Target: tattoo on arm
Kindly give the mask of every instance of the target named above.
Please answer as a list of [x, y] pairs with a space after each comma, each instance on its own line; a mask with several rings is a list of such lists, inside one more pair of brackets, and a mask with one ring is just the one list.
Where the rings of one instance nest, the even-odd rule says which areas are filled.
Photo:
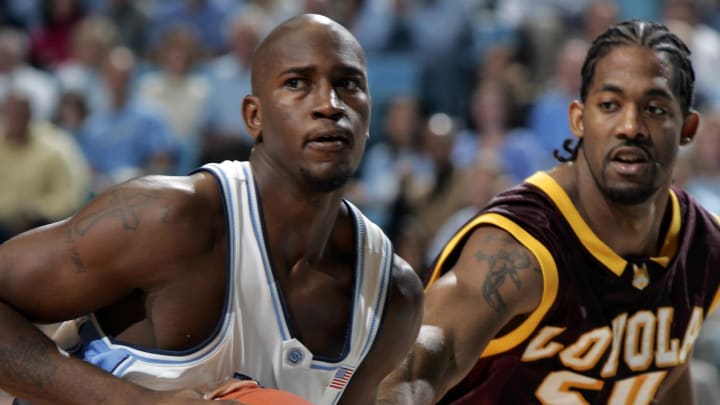
[[[487, 262], [489, 270], [483, 284], [482, 290], [483, 298], [498, 315], [506, 310], [506, 304], [501, 294], [500, 289], [508, 278], [519, 290], [522, 286], [518, 271], [531, 269], [539, 273], [540, 269], [537, 267], [531, 267], [532, 262], [528, 253], [525, 249], [515, 246], [509, 248], [502, 248], [492, 254], [488, 254], [479, 251], [475, 253], [474, 257], [479, 262]], [[513, 240], [513, 238], [489, 236], [486, 240], [486, 242], [498, 241], [506, 243]]]
[[[119, 221], [123, 230], [136, 230], [140, 223], [136, 210], [149, 206], [157, 201], [164, 199], [155, 192], [141, 192], [129, 193], [116, 190], [111, 193], [110, 200], [108, 206], [94, 212], [86, 213], [73, 221], [73, 232], [78, 235], [83, 236], [89, 232], [95, 224], [103, 220], [112, 220]], [[161, 222], [166, 222], [169, 209], [166, 205], [162, 211]]]
[[73, 263], [75, 264], [74, 272], [79, 273], [88, 271], [75, 244], [76, 238], [85, 236], [94, 226], [102, 221], [118, 221], [123, 231], [135, 231], [140, 226], [140, 219], [136, 211], [142, 208], [150, 206], [158, 201], [165, 204], [161, 209], [160, 222], [167, 223], [169, 208], [164, 197], [157, 192], [150, 191], [130, 192], [119, 190], [115, 190], [110, 193], [108, 205], [93, 212], [87, 212], [73, 219], [67, 231], [66, 242], [71, 245], [70, 249]]

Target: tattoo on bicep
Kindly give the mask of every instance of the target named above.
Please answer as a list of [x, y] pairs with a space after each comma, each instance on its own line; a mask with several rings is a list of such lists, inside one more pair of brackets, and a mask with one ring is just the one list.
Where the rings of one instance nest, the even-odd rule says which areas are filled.
[[68, 227], [66, 233], [66, 238], [65, 243], [70, 245], [70, 253], [72, 262], [74, 266], [73, 268], [73, 272], [78, 273], [83, 273], [87, 271], [85, 266], [81, 258], [80, 254], [72, 236], [72, 227]]
[[79, 273], [87, 271], [75, 242], [75, 236], [83, 237], [97, 224], [102, 221], [117, 221], [123, 230], [129, 231], [136, 230], [141, 222], [136, 210], [155, 204], [159, 201], [165, 205], [161, 207], [160, 222], [167, 223], [169, 208], [163, 196], [156, 192], [125, 192], [121, 190], [111, 191], [108, 205], [96, 211], [84, 213], [77, 217], [72, 219], [67, 231], [66, 242], [71, 245], [70, 250], [71, 258], [74, 265], [74, 272]]
[[37, 342], [32, 338], [27, 338], [23, 336], [16, 336], [16, 340], [11, 345], [0, 347], [0, 372], [6, 378], [14, 381], [19, 384], [31, 386], [37, 388], [41, 388], [46, 384], [50, 383], [55, 376], [56, 372], [57, 366], [51, 362], [47, 361], [49, 354], [50, 346], [41, 342]]
[[[532, 262], [528, 253], [523, 249], [516, 247], [509, 249], [502, 249], [491, 254], [478, 251], [474, 256], [477, 261], [488, 263], [488, 273], [483, 283], [482, 290], [483, 297], [488, 304], [500, 315], [506, 308], [506, 304], [501, 294], [500, 290], [506, 280], [510, 280], [519, 290], [522, 286], [518, 271], [530, 269]], [[533, 266], [534, 271], [540, 271], [537, 267]]]
[[[73, 227], [74, 233], [83, 236], [93, 228], [99, 221], [108, 220], [118, 221], [124, 230], [136, 230], [139, 225], [140, 221], [136, 211], [141, 208], [145, 207], [164, 199], [155, 192], [143, 192], [127, 193], [117, 190], [112, 192], [108, 206], [94, 212], [86, 213], [74, 220]], [[167, 222], [167, 214], [170, 209], [166, 206], [162, 207], [161, 222]]]

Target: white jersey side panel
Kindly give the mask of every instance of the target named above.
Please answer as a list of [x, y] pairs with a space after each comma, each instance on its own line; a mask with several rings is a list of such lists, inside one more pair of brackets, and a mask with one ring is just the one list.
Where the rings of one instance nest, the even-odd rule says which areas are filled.
[[393, 253], [391, 244], [379, 228], [364, 217], [352, 204], [345, 202], [355, 221], [356, 257], [353, 312], [343, 355], [337, 359], [323, 359], [313, 355], [301, 342], [294, 338], [287, 325], [283, 301], [275, 281], [266, 248], [259, 203], [249, 162], [226, 162], [219, 164], [209, 164], [201, 168], [215, 175], [221, 186], [228, 218], [228, 243], [229, 281], [226, 293], [225, 314], [212, 337], [197, 348], [184, 352], [147, 350], [122, 344], [105, 335], [92, 315], [81, 322], [80, 332], [83, 342], [78, 355], [115, 375], [153, 389], [164, 390], [192, 387], [241, 374], [257, 380], [261, 386], [291, 391], [316, 404], [333, 404], [337, 402], [356, 370], [371, 348], [380, 324], [390, 286]]

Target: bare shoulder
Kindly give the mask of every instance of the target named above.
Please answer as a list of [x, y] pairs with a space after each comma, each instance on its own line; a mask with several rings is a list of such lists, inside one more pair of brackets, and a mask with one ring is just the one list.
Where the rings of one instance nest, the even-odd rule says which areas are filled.
[[404, 354], [417, 334], [422, 320], [424, 294], [421, 281], [410, 265], [398, 255], [394, 255], [391, 289], [388, 296], [388, 307], [383, 322], [382, 332], [385, 339], [390, 339], [389, 352]]
[[[100, 209], [101, 214], [109, 215], [113, 214], [123, 221], [122, 228], [138, 227], [142, 225], [134, 220], [147, 219], [146, 225], [179, 225], [184, 224], [196, 227], [196, 231], [202, 230], [202, 224], [218, 215], [223, 216], [222, 205], [217, 184], [211, 174], [202, 172], [189, 176], [147, 176], [138, 178], [114, 187], [98, 197], [89, 207]], [[87, 220], [87, 216], [81, 213], [74, 221]], [[99, 211], [95, 209], [90, 209], [90, 216]]]
[[[199, 172], [188, 176], [144, 176], [119, 185], [107, 192], [106, 198], [119, 202], [123, 201], [133, 203], [147, 202], [154, 201], [167, 203], [168, 214], [177, 215], [195, 213], [195, 209], [201, 208], [206, 212], [222, 212], [222, 203], [217, 182], [209, 172]], [[164, 206], [160, 202], [157, 206]]]
[[388, 294], [387, 307], [383, 322], [384, 326], [384, 333], [392, 335], [396, 338], [407, 335], [408, 339], [413, 339], [421, 321], [422, 317], [422, 309], [424, 301], [424, 294], [422, 284], [418, 276], [411, 266], [402, 258], [394, 253], [390, 290]]
[[422, 284], [417, 274], [411, 266], [401, 257], [395, 254], [393, 259], [392, 280], [393, 295], [398, 295], [409, 310], [421, 308], [424, 294]]

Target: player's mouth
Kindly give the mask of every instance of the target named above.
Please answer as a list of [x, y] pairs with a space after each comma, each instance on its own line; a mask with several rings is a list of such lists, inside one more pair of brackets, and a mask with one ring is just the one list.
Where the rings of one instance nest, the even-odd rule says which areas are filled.
[[643, 148], [637, 147], [630, 147], [624, 146], [616, 149], [610, 156], [610, 164], [619, 174], [629, 176], [636, 175], [645, 170], [651, 164], [651, 160], [647, 152]]
[[353, 139], [352, 135], [349, 131], [342, 129], [335, 129], [335, 130], [319, 132], [314, 134], [307, 139], [306, 146], [314, 150], [317, 150], [323, 152], [333, 152], [340, 151], [351, 148], [353, 144]]

